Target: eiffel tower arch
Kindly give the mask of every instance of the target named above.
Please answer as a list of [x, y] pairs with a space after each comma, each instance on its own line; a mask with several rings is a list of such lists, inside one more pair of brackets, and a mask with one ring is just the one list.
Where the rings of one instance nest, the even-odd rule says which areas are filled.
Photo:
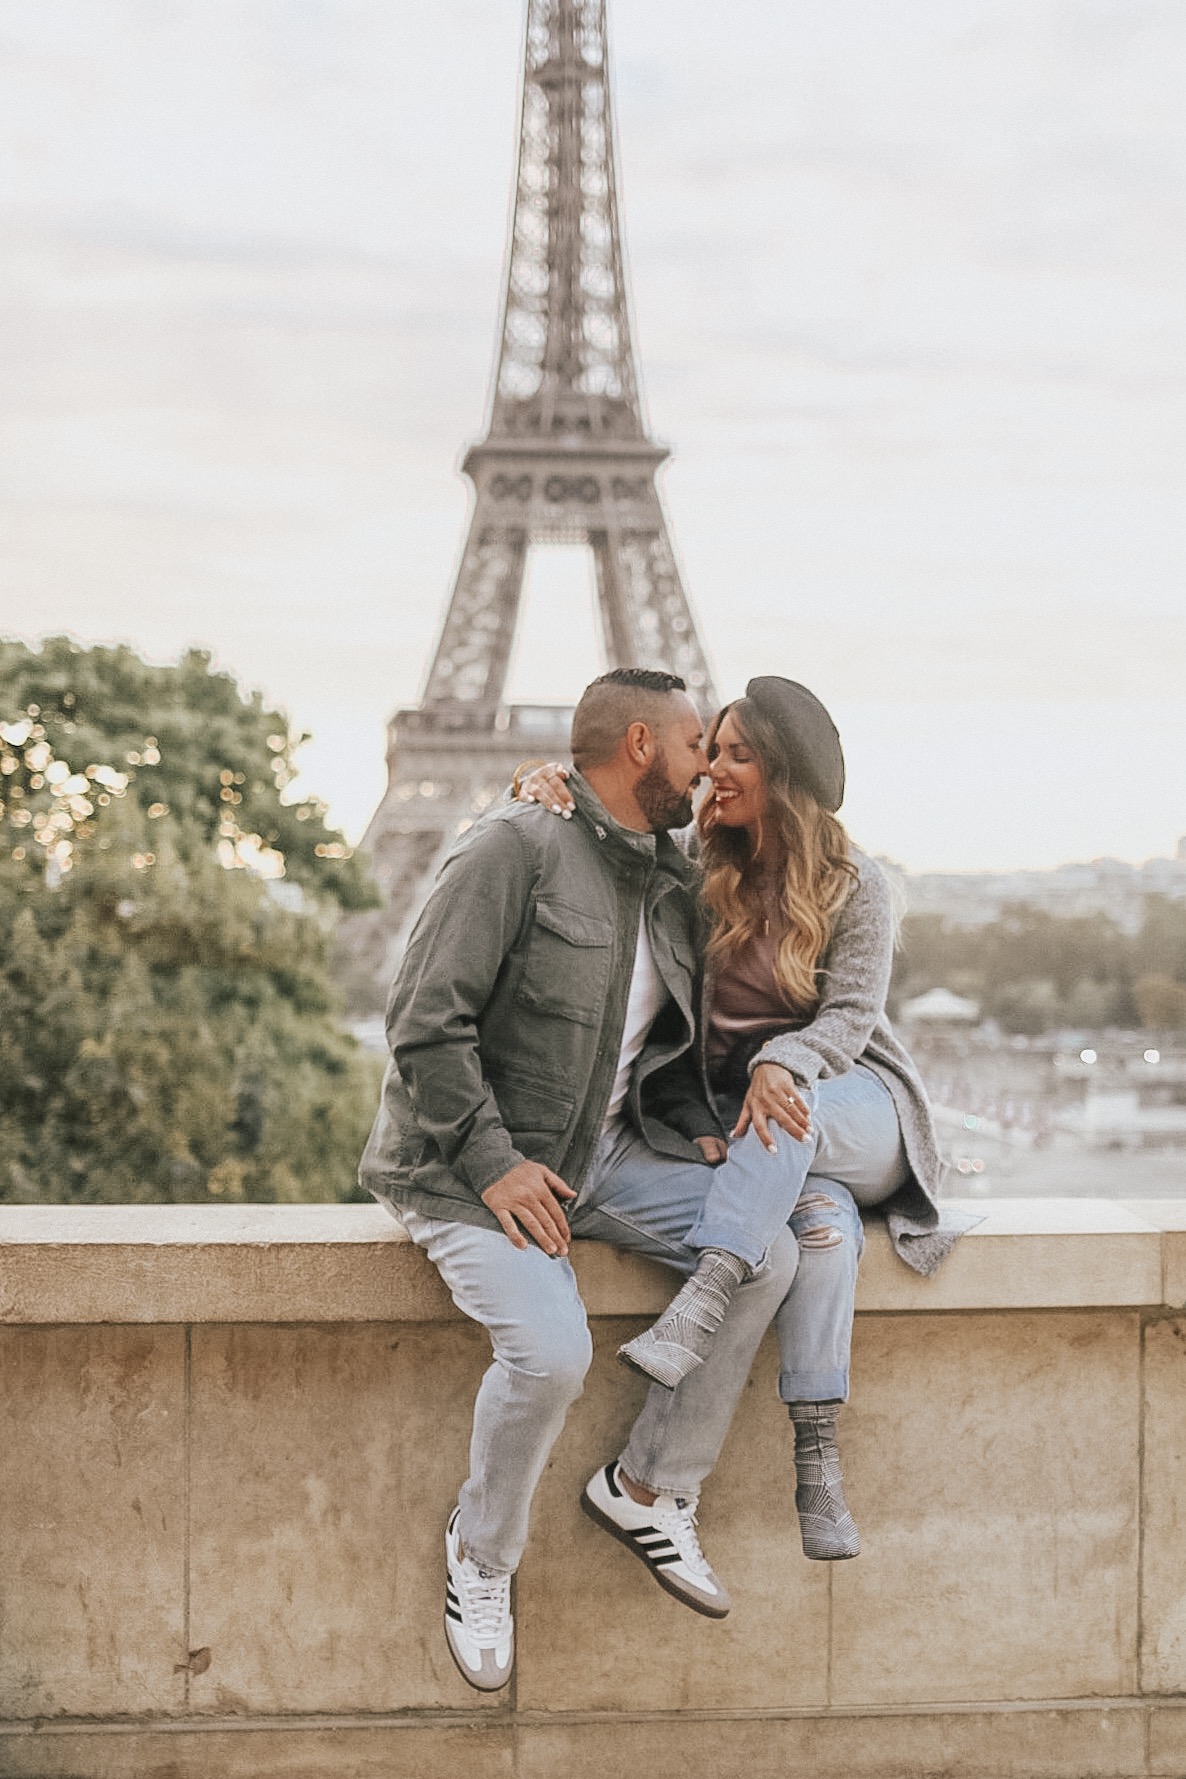
[[504, 697], [530, 545], [579, 542], [592, 550], [602, 648], [609, 666], [653, 666], [679, 673], [706, 706], [714, 698], [709, 670], [678, 570], [654, 477], [669, 453], [646, 433], [632, 342], [621, 241], [606, 38], [605, 0], [528, 0], [516, 186], [498, 355], [485, 434], [465, 455], [462, 468], [475, 490], [467, 534], [421, 702], [393, 716], [388, 730], [388, 788], [364, 838], [387, 906], [344, 923], [345, 977], [356, 1009], [380, 1007], [410, 930], [445, 853], [459, 832], [498, 796], [523, 758], [560, 757], [568, 751], [571, 708], [509, 705]]

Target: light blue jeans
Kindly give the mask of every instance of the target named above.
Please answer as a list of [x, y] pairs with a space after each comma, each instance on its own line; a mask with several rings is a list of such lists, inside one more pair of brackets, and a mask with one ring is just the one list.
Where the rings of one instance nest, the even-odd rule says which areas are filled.
[[[890, 1091], [872, 1071], [857, 1063], [846, 1075], [821, 1081], [805, 1095], [811, 1109], [811, 1133], [801, 1142], [776, 1129], [777, 1155], [766, 1150], [753, 1130], [730, 1145], [728, 1160], [717, 1169], [687, 1244], [697, 1250], [722, 1247], [757, 1267], [788, 1220], [800, 1250], [797, 1276], [775, 1319], [780, 1351], [779, 1395], [784, 1402], [846, 1400], [849, 1392], [850, 1356], [857, 1270], [864, 1243], [859, 1209], [880, 1205], [905, 1181], [909, 1168]], [[741, 1100], [720, 1107], [728, 1129], [737, 1121]]]
[[[765, 1328], [776, 1317], [781, 1350], [780, 1392], [784, 1400], [824, 1400], [846, 1396], [854, 1290], [861, 1240], [859, 1214], [848, 1186], [809, 1171], [817, 1156], [835, 1169], [845, 1159], [840, 1126], [855, 1133], [857, 1121], [839, 1116], [840, 1099], [823, 1083], [812, 1111], [818, 1140], [800, 1146], [784, 1135], [774, 1158], [750, 1136], [733, 1145], [722, 1168], [670, 1160], [654, 1152], [623, 1122], [606, 1133], [570, 1216], [572, 1234], [645, 1254], [685, 1274], [695, 1269], [700, 1251], [704, 1228], [730, 1229], [745, 1182], [757, 1180], [766, 1267], [736, 1290], [709, 1357], [676, 1391], [651, 1388], [621, 1458], [628, 1475], [648, 1488], [694, 1498], [717, 1458]], [[516, 1570], [526, 1541], [531, 1499], [570, 1405], [580, 1394], [592, 1353], [586, 1315], [569, 1261], [550, 1259], [536, 1246], [518, 1251], [500, 1231], [401, 1210], [398, 1219], [436, 1265], [460, 1310], [488, 1330], [495, 1354], [475, 1400], [469, 1475], [460, 1493], [462, 1539], [467, 1552], [490, 1569]], [[880, 1095], [898, 1132], [889, 1093], [871, 1076], [875, 1094], [862, 1096], [872, 1127], [885, 1121]], [[779, 1193], [798, 1209], [771, 1234], [767, 1228]], [[862, 1195], [873, 1193], [872, 1173], [853, 1162]], [[705, 1225], [705, 1212], [716, 1201], [720, 1225]], [[835, 1134], [826, 1150], [818, 1138], [829, 1122]], [[827, 1117], [834, 1096], [837, 1118]]]
[[[396, 1216], [437, 1267], [458, 1308], [489, 1331], [494, 1353], [475, 1400], [469, 1474], [459, 1496], [461, 1537], [467, 1553], [487, 1568], [516, 1570], [526, 1542], [531, 1500], [569, 1408], [579, 1395], [593, 1354], [586, 1314], [569, 1261], [549, 1258], [537, 1246], [517, 1250], [500, 1230], [424, 1216], [404, 1208]], [[674, 1392], [655, 1385], [649, 1391], [621, 1459], [629, 1475], [645, 1487], [694, 1499], [717, 1458], [758, 1346], [795, 1276], [799, 1248], [786, 1229], [771, 1244], [769, 1269], [737, 1289], [707, 1361]], [[605, 1134], [570, 1219], [574, 1237], [607, 1240], [690, 1273], [699, 1257], [685, 1242], [713, 1178], [713, 1168], [662, 1158], [620, 1123]]]

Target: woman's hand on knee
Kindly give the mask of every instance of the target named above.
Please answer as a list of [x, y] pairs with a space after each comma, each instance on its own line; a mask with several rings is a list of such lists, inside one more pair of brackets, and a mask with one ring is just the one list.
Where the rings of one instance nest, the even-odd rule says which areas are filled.
[[776, 1135], [770, 1127], [772, 1123], [800, 1142], [811, 1133], [810, 1108], [789, 1071], [777, 1064], [763, 1063], [753, 1070], [749, 1089], [732, 1136], [738, 1138], [745, 1135], [752, 1125], [761, 1142], [771, 1154], [777, 1152]]

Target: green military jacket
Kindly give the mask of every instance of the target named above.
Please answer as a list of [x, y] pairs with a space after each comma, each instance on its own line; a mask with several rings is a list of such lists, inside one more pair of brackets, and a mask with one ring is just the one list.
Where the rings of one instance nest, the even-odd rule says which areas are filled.
[[615, 1078], [640, 919], [644, 919], [656, 966], [670, 994], [634, 1067], [626, 1114], [652, 1147], [673, 1159], [702, 1160], [693, 1138], [722, 1132], [705, 1100], [693, 1061], [698, 944], [694, 870], [667, 834], [640, 834], [616, 823], [578, 772], [570, 780], [577, 809], [572, 821], [561, 821], [537, 804], [510, 803], [481, 818], [456, 844], [418, 921], [389, 997], [387, 1030], [391, 1053], [377, 1115], [358, 1171], [362, 1185], [380, 1199], [433, 1216], [499, 1227], [479, 1195], [524, 1158], [543, 1163], [578, 1190], [595, 1152]]

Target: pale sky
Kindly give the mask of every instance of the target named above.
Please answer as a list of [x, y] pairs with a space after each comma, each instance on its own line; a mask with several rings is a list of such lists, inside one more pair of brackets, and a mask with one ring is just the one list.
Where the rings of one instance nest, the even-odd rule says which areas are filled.
[[[919, 869], [1052, 864], [1070, 858], [1166, 854], [1186, 828], [1186, 5], [1168, 0], [610, 0], [625, 227], [644, 386], [653, 430], [676, 449], [663, 483], [673, 533], [722, 694], [735, 696], [753, 671], [780, 671], [809, 683], [834, 710], [849, 754], [848, 824], [864, 844]], [[162, 661], [197, 642], [313, 732], [302, 780], [356, 839], [382, 791], [385, 717], [418, 694], [464, 531], [468, 495], [455, 465], [482, 426], [493, 354], [513, 156], [522, 12], [511, 0], [0, 0], [0, 630], [128, 642]], [[573, 695], [601, 664], [581, 647], [573, 579], [539, 566], [512, 690], [520, 697]]]

